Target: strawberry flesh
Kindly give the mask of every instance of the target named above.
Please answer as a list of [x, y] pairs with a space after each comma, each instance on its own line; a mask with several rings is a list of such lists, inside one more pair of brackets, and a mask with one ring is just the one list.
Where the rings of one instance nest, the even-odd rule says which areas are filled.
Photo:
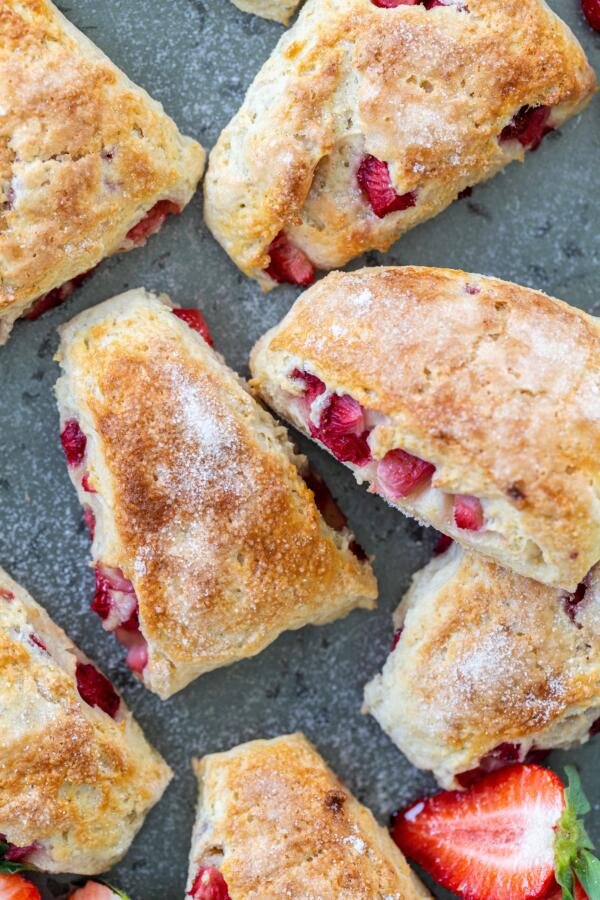
[[126, 240], [131, 242], [138, 246], [142, 246], [152, 234], [156, 233], [161, 227], [169, 215], [178, 215], [181, 211], [181, 207], [173, 202], [168, 200], [163, 200], [156, 203], [135, 226], [130, 229], [126, 236]]
[[195, 308], [176, 308], [172, 310], [174, 315], [183, 321], [203, 338], [208, 345], [212, 347], [214, 344], [209, 328], [201, 312]]
[[392, 638], [391, 651], [392, 652], [394, 651], [400, 640], [404, 629], [401, 627], [396, 629]]
[[217, 868], [211, 866], [209, 867], [201, 867], [198, 872], [191, 890], [188, 894], [193, 900], [231, 900], [226, 882], [221, 873]]
[[453, 539], [448, 536], [444, 534], [440, 534], [434, 548], [433, 553], [435, 557], [441, 555], [447, 551], [453, 543]]
[[547, 106], [532, 107], [525, 104], [515, 115], [509, 124], [505, 126], [500, 135], [500, 142], [516, 140], [526, 149], [533, 151], [537, 149], [545, 136], [554, 129], [547, 124], [551, 112], [551, 108]]
[[90, 484], [89, 479], [89, 475], [86, 471], [82, 479], [82, 487], [85, 492], [90, 493], [98, 493]]
[[292, 244], [286, 234], [282, 230], [270, 244], [268, 251], [270, 258], [270, 263], [266, 270], [267, 274], [275, 281], [279, 283], [289, 283], [303, 286], [307, 286], [313, 283], [315, 276], [315, 268], [303, 251]]
[[585, 596], [587, 586], [585, 582], [581, 582], [577, 587], [574, 593], [568, 594], [564, 596], [563, 601], [565, 611], [570, 620], [579, 628], [583, 627], [577, 622], [577, 615], [579, 607]]
[[367, 465], [371, 460], [371, 454], [367, 439], [369, 432], [364, 426], [364, 417], [361, 405], [348, 395], [342, 395], [332, 394], [326, 407], [322, 410], [319, 425], [315, 426], [310, 418], [308, 423], [311, 435], [325, 445], [340, 462], [349, 462], [359, 467]]
[[415, 190], [401, 195], [396, 192], [390, 180], [388, 164], [371, 155], [367, 155], [362, 160], [358, 169], [357, 179], [362, 191], [367, 197], [376, 216], [382, 218], [392, 212], [405, 210], [416, 205], [417, 198]]
[[484, 521], [483, 508], [481, 502], [478, 498], [467, 495], [455, 495], [454, 500], [454, 517], [457, 527], [465, 530], [474, 531], [478, 531], [483, 527]]
[[[505, 742], [499, 745], [479, 760], [479, 764], [476, 768], [457, 774], [456, 779], [462, 787], [467, 788], [476, 783], [488, 774], [520, 761], [521, 748], [519, 744]], [[521, 761], [528, 764], [542, 762], [550, 751], [532, 748]]]
[[435, 471], [434, 465], [398, 448], [388, 452], [378, 465], [376, 480], [376, 490], [391, 501], [407, 496], [430, 479]]
[[600, 32], [600, 0], [582, 0], [582, 9], [587, 20], [590, 26]]
[[418, 5], [422, 0], [370, 0], [374, 5], [380, 8], [395, 8], [401, 5]]
[[40, 296], [28, 310], [23, 317], [28, 320], [32, 321], [37, 319], [46, 312], [58, 306], [71, 296], [79, 285], [83, 283], [92, 273], [95, 267], [71, 279], [60, 286]]
[[301, 381], [304, 387], [304, 396], [309, 405], [326, 390], [326, 385], [316, 376], [296, 368], [290, 375], [293, 380]]
[[78, 662], [76, 669], [77, 688], [80, 695], [87, 704], [93, 707], [97, 706], [114, 719], [120, 706], [120, 699], [109, 680], [92, 665]]
[[0, 874], [0, 897], [3, 900], [41, 900], [41, 894], [37, 887], [18, 874]]
[[0, 599], [10, 602], [10, 601], [14, 600], [14, 593], [4, 588], [0, 588]]
[[85, 453], [87, 440], [80, 428], [76, 419], [68, 419], [65, 423], [61, 436], [61, 442], [67, 461], [68, 466], [75, 467], [82, 463]]

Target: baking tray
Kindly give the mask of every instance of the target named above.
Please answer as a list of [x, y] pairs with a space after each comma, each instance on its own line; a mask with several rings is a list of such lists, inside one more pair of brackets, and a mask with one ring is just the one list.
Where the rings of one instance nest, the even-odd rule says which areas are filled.
[[[370, 717], [360, 715], [362, 686], [379, 669], [389, 650], [392, 629], [390, 617], [413, 572], [429, 559], [434, 536], [355, 485], [351, 474], [310, 443], [297, 439], [317, 471], [325, 476], [363, 546], [374, 555], [381, 596], [377, 613], [357, 612], [330, 626], [287, 633], [257, 657], [205, 675], [165, 703], [141, 687], [127, 671], [115, 639], [104, 633], [88, 607], [93, 588], [88, 539], [58, 440], [58, 418], [54, 401], [56, 326], [80, 311], [135, 285], [168, 292], [177, 304], [199, 306], [207, 316], [217, 347], [236, 370], [246, 373], [248, 353], [255, 339], [284, 316], [298, 292], [285, 286], [267, 295], [237, 271], [203, 225], [199, 194], [182, 216], [172, 220], [145, 248], [105, 261], [69, 302], [33, 323], [18, 323], [8, 344], [0, 352], [0, 561], [114, 680], [147, 733], [175, 770], [175, 779], [122, 863], [110, 873], [110, 880], [137, 900], [182, 900], [195, 801], [195, 784], [190, 765], [191, 756], [226, 749], [243, 741], [302, 729], [353, 791], [385, 824], [392, 810], [434, 787], [433, 779], [411, 767]], [[593, 313], [600, 313], [600, 143], [599, 100], [580, 117], [546, 139], [540, 149], [434, 219], [409, 233], [388, 254], [370, 253], [353, 264], [405, 263], [448, 266], [497, 276], [544, 290]], [[240, 104], [245, 90], [283, 31], [280, 26], [240, 12], [226, 0], [71, 0], [57, 5], [135, 81], [161, 101], [183, 130], [209, 148]], [[567, 757], [579, 765], [593, 807], [589, 831], [600, 843], [599, 739], [571, 753], [553, 753], [549, 763], [560, 771]], [[585, 25], [577, 0], [554, 0], [549, 4], [571, 25], [600, 73], [600, 37]]]

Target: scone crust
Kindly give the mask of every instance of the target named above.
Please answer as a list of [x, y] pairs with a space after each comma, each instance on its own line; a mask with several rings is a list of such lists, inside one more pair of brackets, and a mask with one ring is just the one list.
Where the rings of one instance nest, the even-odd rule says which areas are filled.
[[[115, 720], [85, 703], [78, 694], [75, 681], [76, 661], [89, 662], [32, 598], [0, 568], [0, 679], [3, 687], [0, 720], [0, 831], [11, 843], [24, 847], [36, 842], [38, 847], [27, 859], [47, 871], [98, 874], [116, 863], [126, 852], [146, 813], [160, 798], [171, 776], [168, 766], [147, 743], [141, 731], [122, 701]], [[31, 634], [43, 642], [49, 653], [31, 640]]]
[[254, 401], [245, 386], [199, 336], [173, 314], [169, 304], [141, 290], [125, 294], [73, 319], [62, 331], [62, 360], [67, 374], [57, 389], [61, 397], [65, 388], [88, 441], [88, 467], [102, 503], [101, 530], [107, 534], [100, 562], [121, 568], [134, 585], [138, 597], [141, 627], [150, 648], [150, 662], [144, 673], [145, 683], [164, 696], [201, 673], [260, 651], [283, 630], [330, 621], [358, 606], [372, 607], [377, 593], [369, 562], [360, 561], [348, 550], [349, 532], [338, 534], [326, 526], [300, 473], [285, 431]]
[[[275, 285], [266, 273], [269, 244], [283, 228], [319, 269], [335, 269], [367, 249], [386, 250], [404, 231], [440, 212], [465, 188], [491, 176], [513, 160], [523, 158], [525, 152], [518, 141], [499, 142], [498, 136], [522, 106], [552, 106], [551, 126], [557, 127], [585, 106], [594, 91], [595, 76], [573, 34], [542, 0], [473, 0], [462, 13], [457, 4], [427, 10], [422, 4], [381, 9], [368, 0], [308, 0], [292, 28], [285, 34], [251, 86], [239, 112], [222, 133], [211, 154], [205, 185], [205, 217], [210, 229], [240, 269], [269, 289]], [[392, 183], [398, 195], [417, 190], [417, 205], [378, 219], [357, 184], [357, 169], [366, 154], [388, 163]]]
[[0, 316], [7, 327], [37, 297], [90, 269], [111, 252], [130, 248], [125, 236], [155, 203], [166, 198], [183, 208], [192, 196], [203, 169], [205, 153], [198, 143], [181, 135], [160, 104], [133, 83], [47, 0], [4, 0], [0, 9], [0, 277]]
[[[507, 550], [498, 549], [497, 559], [522, 573], [572, 590], [600, 557], [600, 518], [598, 506], [600, 435], [600, 333], [597, 319], [539, 292], [495, 279], [452, 270], [412, 267], [383, 267], [331, 274], [301, 296], [285, 319], [258, 342], [251, 357], [253, 384], [266, 400], [278, 409], [277, 393], [286, 366], [307, 367], [335, 390], [348, 393], [369, 409], [388, 417], [390, 446], [399, 446], [437, 466], [432, 483], [446, 492], [471, 494], [498, 502], [498, 515], [507, 535]], [[510, 548], [511, 528], [519, 542], [526, 538], [539, 547], [544, 560], [515, 556]], [[485, 533], [459, 532], [454, 536], [487, 553]]]
[[252, 13], [265, 18], [279, 22], [287, 25], [289, 21], [301, 0], [232, 0], [235, 6], [245, 12]]
[[295, 734], [266, 741], [260, 740], [241, 745], [227, 752], [207, 756], [194, 764], [199, 781], [200, 798], [190, 862], [189, 888], [200, 865], [212, 858], [223, 874], [231, 895], [242, 900], [285, 897], [294, 900], [361, 900], [365, 898], [390, 898], [405, 900], [430, 897], [429, 893], [411, 871], [402, 855], [385, 830], [378, 825], [369, 810], [356, 801], [303, 735]]
[[370, 712], [415, 765], [433, 770], [444, 787], [454, 787], [454, 774], [475, 769], [482, 757], [503, 743], [520, 744], [522, 758], [529, 749], [550, 749], [587, 741], [592, 724], [600, 717], [600, 573], [592, 569], [583, 601], [569, 610], [564, 593], [515, 574], [456, 546], [420, 571], [394, 616], [396, 628], [402, 628], [400, 639], [381, 672], [365, 689], [365, 711]]

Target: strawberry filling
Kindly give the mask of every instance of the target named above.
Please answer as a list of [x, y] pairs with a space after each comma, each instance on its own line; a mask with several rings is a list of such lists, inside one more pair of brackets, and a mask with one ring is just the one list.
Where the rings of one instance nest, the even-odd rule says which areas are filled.
[[128, 649], [126, 663], [135, 673], [141, 673], [148, 663], [148, 647], [140, 629], [137, 597], [132, 583], [126, 579], [120, 569], [100, 565], [96, 566], [96, 591], [90, 608], [99, 615], [103, 622], [103, 626], [107, 631], [114, 632], [119, 642]]
[[462, 4], [453, 2], [453, 0], [371, 0], [372, 4], [380, 8], [390, 9], [403, 5], [417, 5], [422, 4], [428, 10], [441, 6], [454, 6], [461, 11], [467, 11], [466, 7]]
[[547, 106], [532, 107], [525, 104], [515, 115], [509, 124], [505, 126], [500, 135], [500, 142], [516, 140], [526, 149], [533, 151], [537, 149], [545, 136], [554, 129], [547, 124], [552, 109]]
[[209, 328], [201, 312], [195, 308], [176, 308], [172, 310], [174, 315], [183, 321], [203, 338], [208, 345], [212, 347], [214, 344]]
[[465, 530], [474, 531], [478, 531], [483, 527], [484, 521], [483, 507], [480, 500], [476, 497], [467, 495], [456, 495], [454, 498], [454, 518], [457, 527]]
[[401, 449], [393, 449], [387, 453], [378, 465], [375, 488], [381, 494], [392, 501], [405, 497], [429, 481], [435, 470], [435, 465], [410, 454]]
[[[303, 476], [304, 481], [313, 493], [316, 506], [327, 525], [336, 531], [342, 531], [347, 525], [347, 518], [337, 504], [324, 480], [312, 470], [308, 470]], [[349, 544], [349, 550], [362, 562], [368, 558], [366, 553], [356, 540], [352, 539]]]
[[89, 705], [93, 707], [98, 707], [114, 719], [120, 706], [120, 699], [109, 680], [92, 665], [78, 662], [76, 670], [77, 689], [82, 699]]
[[563, 599], [564, 608], [567, 615], [573, 624], [577, 625], [578, 629], [582, 627], [577, 621], [577, 615], [579, 607], [585, 596], [587, 586], [585, 582], [581, 582], [577, 587], [574, 593], [565, 595]]
[[310, 418], [308, 423], [311, 435], [327, 447], [340, 462], [349, 462], [359, 467], [367, 465], [372, 459], [367, 439], [369, 432], [364, 426], [363, 410], [359, 403], [349, 396], [332, 394], [327, 405], [322, 410], [319, 425], [315, 426]]
[[87, 439], [81, 430], [76, 419], [68, 419], [65, 423], [61, 436], [61, 442], [67, 461], [68, 466], [75, 467], [81, 464], [85, 455]]
[[600, 0], [581, 0], [582, 9], [587, 20], [590, 26], [600, 32]]
[[398, 644], [401, 638], [404, 629], [401, 627], [394, 631], [391, 647], [391, 652], [393, 652]]
[[11, 862], [21, 862], [25, 857], [39, 848], [39, 845], [35, 842], [26, 846], [17, 846], [8, 842], [4, 835], [0, 834], [0, 843], [7, 845], [7, 849], [3, 852], [2, 857], [3, 860]]
[[295, 368], [291, 374], [291, 378], [302, 383], [304, 390], [304, 397], [310, 406], [316, 398], [326, 391], [326, 385], [318, 377], [309, 373]]
[[0, 598], [9, 602], [13, 600], [15, 595], [9, 590], [4, 588], [0, 588]]
[[377, 217], [383, 218], [388, 214], [395, 211], [402, 211], [415, 206], [417, 201], [416, 191], [410, 191], [401, 195], [396, 192], [390, 180], [388, 164], [371, 155], [367, 155], [362, 160], [357, 172], [357, 179], [361, 189], [368, 199], [373, 211]]
[[145, 244], [148, 238], [159, 230], [169, 215], [178, 215], [181, 211], [181, 207], [177, 204], [169, 200], [161, 200], [154, 205], [137, 224], [130, 229], [125, 238], [137, 246], [141, 246]]
[[41, 640], [35, 633], [30, 633], [29, 638], [30, 642], [46, 653], [49, 653], [45, 645]]
[[443, 554], [449, 549], [453, 542], [452, 538], [444, 534], [440, 534], [437, 541], [433, 551], [434, 556], [438, 556]]
[[478, 767], [459, 774], [455, 778], [463, 788], [468, 788], [477, 782], [486, 775], [510, 765], [520, 762], [527, 764], [542, 762], [550, 751], [532, 748], [527, 754], [524, 760], [520, 759], [521, 746], [513, 743], [503, 742], [480, 759]]
[[95, 267], [66, 282], [62, 285], [40, 296], [28, 310], [24, 316], [27, 320], [35, 320], [49, 310], [55, 308], [71, 296], [79, 285], [83, 283], [94, 271]]
[[270, 258], [270, 263], [266, 270], [267, 274], [275, 281], [279, 283], [288, 283], [307, 286], [313, 283], [315, 275], [314, 266], [304, 252], [292, 244], [285, 232], [281, 231], [270, 244], [268, 251]]
[[231, 900], [226, 882], [221, 873], [217, 868], [211, 866], [209, 867], [201, 867], [195, 879], [191, 890], [187, 895], [194, 900]]

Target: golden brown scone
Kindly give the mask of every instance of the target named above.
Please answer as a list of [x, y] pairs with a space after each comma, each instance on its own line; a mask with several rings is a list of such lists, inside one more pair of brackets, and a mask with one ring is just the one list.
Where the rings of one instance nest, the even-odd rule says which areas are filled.
[[48, 871], [95, 874], [105, 871], [124, 856], [150, 808], [159, 800], [172, 775], [168, 766], [148, 743], [135, 720], [111, 685], [22, 587], [0, 569], [0, 832], [12, 846], [8, 854]]
[[231, 900], [378, 900], [415, 900], [431, 896], [410, 868], [387, 832], [377, 824], [371, 812], [354, 798], [301, 733], [268, 740], [258, 740], [240, 745], [227, 752], [209, 755], [193, 763], [199, 782], [199, 802], [191, 849], [188, 888], [189, 892], [199, 878], [222, 887], [224, 878]]
[[[129, 663], [151, 690], [166, 698], [200, 674], [259, 652], [285, 630], [329, 622], [357, 607], [372, 608], [378, 592], [368, 559], [356, 555], [352, 534], [342, 526], [338, 532], [325, 523], [301, 474], [306, 460], [295, 455], [284, 430], [253, 399], [243, 383], [197, 333], [173, 313], [167, 298], [154, 296], [141, 289], [124, 294], [83, 313], [62, 328], [60, 358], [65, 373], [57, 385], [64, 445], [67, 449], [70, 473], [84, 507], [93, 513], [96, 528], [92, 551], [97, 573], [96, 611], [130, 648]], [[71, 455], [77, 440], [82, 441], [82, 453]]]
[[452, 270], [411, 267], [383, 267], [331, 274], [302, 295], [282, 322], [261, 338], [252, 352], [253, 386], [275, 410], [349, 464], [359, 482], [366, 481], [396, 507], [520, 573], [572, 591], [600, 557], [600, 473], [600, 331], [597, 319], [539, 292], [495, 279]]
[[443, 788], [467, 786], [478, 776], [542, 750], [566, 748], [584, 742], [600, 730], [600, 570], [595, 566], [575, 594], [570, 595], [510, 572], [455, 545], [415, 575], [411, 587], [394, 615], [395, 645], [382, 670], [366, 687], [364, 711], [370, 713], [415, 766], [433, 771]]
[[423, 3], [382, 9], [369, 0], [308, 0], [293, 27], [285, 34], [251, 86], [241, 108], [212, 149], [205, 185], [205, 217], [209, 228], [239, 268], [269, 290], [278, 280], [309, 284], [315, 267], [332, 270], [368, 249], [386, 250], [403, 232], [444, 210], [461, 191], [491, 176], [538, 144], [544, 134], [584, 108], [595, 88], [595, 76], [573, 34], [542, 0], [455, 0], [428, 10]]
[[232, 0], [235, 6], [243, 11], [255, 14], [264, 18], [273, 20], [287, 25], [290, 19], [301, 1], [302, 0]]
[[198, 143], [181, 135], [160, 104], [133, 83], [47, 0], [4, 0], [0, 5], [0, 344], [6, 340], [15, 320], [24, 313], [34, 316], [68, 296], [74, 287], [73, 281], [96, 266], [105, 256], [143, 244], [169, 214], [180, 211], [193, 196], [204, 166], [205, 153]]

